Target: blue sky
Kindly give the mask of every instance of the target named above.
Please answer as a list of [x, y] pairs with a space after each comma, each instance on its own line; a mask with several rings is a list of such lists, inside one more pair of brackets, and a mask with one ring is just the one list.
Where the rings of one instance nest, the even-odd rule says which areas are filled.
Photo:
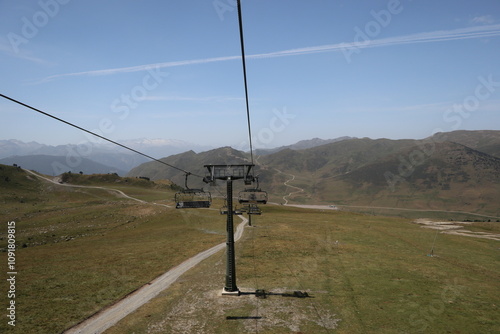
[[[242, 7], [253, 140], [255, 147], [276, 147], [315, 137], [326, 139], [344, 136], [379, 138], [424, 138], [438, 131], [500, 129], [500, 0], [394, 0], [372, 1], [310, 0], [242, 0]], [[177, 139], [199, 144], [248, 149], [248, 138], [237, 14], [235, 0], [100, 1], [92, 0], [0, 0], [0, 92], [90, 130], [94, 130], [116, 141], [137, 138]], [[88, 140], [88, 135], [1, 98], [0, 103], [0, 139], [15, 139], [51, 144], [79, 143]]]

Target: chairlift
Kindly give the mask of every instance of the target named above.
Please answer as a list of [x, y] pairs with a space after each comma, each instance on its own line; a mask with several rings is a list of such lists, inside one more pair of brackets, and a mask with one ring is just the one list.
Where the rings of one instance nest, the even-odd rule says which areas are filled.
[[228, 214], [228, 210], [227, 199], [224, 199], [224, 204], [220, 209], [220, 213], [221, 215], [225, 215]]
[[187, 180], [190, 173], [186, 173], [185, 178], [185, 189], [175, 194], [176, 209], [185, 208], [209, 208], [211, 204], [211, 196], [210, 192], [206, 192], [202, 189], [190, 189], [187, 184]]
[[255, 204], [249, 204], [246, 210], [247, 214], [250, 215], [261, 215], [262, 213], [261, 209]]
[[[223, 207], [220, 208], [220, 214], [223, 215], [227, 215], [228, 213], [228, 209], [227, 200], [225, 200]], [[233, 214], [236, 215], [242, 215], [244, 211], [244, 210], [239, 209], [236, 207], [234, 208], [233, 209]]]
[[240, 204], [266, 204], [268, 199], [268, 195], [266, 191], [261, 190], [258, 185], [258, 179], [256, 176], [255, 179], [257, 182], [257, 187], [253, 188], [244, 189], [244, 190], [239, 192], [239, 196], [238, 199]]

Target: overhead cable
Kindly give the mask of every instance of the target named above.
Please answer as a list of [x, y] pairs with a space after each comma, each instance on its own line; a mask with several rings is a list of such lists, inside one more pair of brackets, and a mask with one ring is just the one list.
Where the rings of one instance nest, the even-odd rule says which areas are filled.
[[189, 172], [181, 168], [172, 165], [141, 152], [112, 140], [98, 134], [94, 132], [88, 130], [69, 122], [29, 105], [2, 94], [0, 94], [0, 97], [4, 98], [25, 107], [35, 111], [49, 117], [66, 124], [85, 132], [102, 139], [133, 152], [170, 167], [185, 173], [199, 177], [203, 177], [202, 176]]
[[251, 128], [250, 116], [249, 105], [248, 93], [247, 82], [246, 70], [245, 53], [244, 49], [243, 28], [241, 10], [241, 5], [240, 0], [238, 0], [237, 3], [238, 14], [239, 24], [240, 39], [242, 58], [243, 72], [244, 82], [245, 94], [246, 106], [247, 118], [248, 128], [249, 142], [251, 158], [251, 163], [254, 164], [253, 155], [252, 139]]

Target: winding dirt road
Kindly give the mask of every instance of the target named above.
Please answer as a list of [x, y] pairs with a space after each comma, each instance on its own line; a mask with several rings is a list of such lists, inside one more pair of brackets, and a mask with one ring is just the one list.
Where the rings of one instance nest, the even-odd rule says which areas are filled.
[[284, 184], [285, 186], [293, 188], [298, 189], [297, 191], [291, 192], [287, 195], [283, 196], [284, 204], [285, 205], [289, 204], [288, 203], [288, 197], [296, 193], [304, 192], [304, 189], [299, 187], [293, 186], [289, 184], [288, 183], [295, 180], [295, 175], [285, 173], [277, 169], [274, 169], [278, 172], [282, 174], [291, 176], [291, 179], [288, 180], [284, 182]]
[[105, 187], [93, 186], [75, 185], [62, 183], [59, 182], [59, 179], [55, 178], [51, 179], [27, 169], [23, 169], [24, 171], [33, 175], [45, 181], [61, 186], [78, 188], [99, 189], [103, 190], [116, 192], [119, 196], [133, 200], [143, 204], [153, 205], [157, 205], [167, 207], [173, 207], [164, 204], [152, 203], [132, 197], [117, 189], [109, 188]]

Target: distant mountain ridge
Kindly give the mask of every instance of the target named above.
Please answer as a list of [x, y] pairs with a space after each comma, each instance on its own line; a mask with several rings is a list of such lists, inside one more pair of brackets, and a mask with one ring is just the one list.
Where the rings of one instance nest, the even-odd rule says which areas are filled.
[[[437, 134], [420, 140], [406, 139], [398, 140], [342, 137], [328, 140], [316, 138], [277, 148], [272, 153], [268, 150], [260, 154], [254, 151], [255, 173], [259, 176], [260, 186], [270, 194], [271, 201], [278, 202], [369, 206], [434, 210], [451, 210], [475, 212], [500, 217], [499, 199], [500, 195], [500, 131], [479, 131], [457, 131]], [[203, 166], [207, 164], [241, 164], [250, 162], [250, 154], [230, 147], [223, 147], [197, 153], [193, 150], [188, 150], [161, 158], [165, 163], [193, 173], [188, 179], [188, 187], [209, 189], [216, 195], [224, 196], [222, 184], [214, 188], [201, 181], [206, 172]], [[60, 171], [91, 173], [126, 173], [115, 166], [130, 164], [129, 158], [138, 158], [132, 154], [122, 153], [114, 145], [101, 150], [97, 148], [92, 152], [105, 166], [98, 166], [83, 159], [74, 169], [63, 167], [75, 162], [71, 155], [36, 158], [49, 161], [61, 167]], [[145, 176], [154, 180], [168, 179], [184, 187], [185, 173], [154, 161], [149, 161], [132, 168], [126, 176]], [[23, 150], [33, 149], [38, 152], [46, 150], [45, 145], [12, 141], [3, 146], [5, 141], [0, 141], [0, 152], [8, 150], [11, 144]], [[138, 150], [143, 152], [147, 148], [162, 150], [163, 140], [142, 140], [135, 143]], [[54, 152], [65, 152], [78, 150], [77, 145], [48, 148]], [[18, 159], [15, 163], [30, 169], [41, 168], [39, 164], [34, 168]], [[54, 170], [38, 170], [43, 173], [54, 175]], [[235, 191], [244, 186], [236, 182]]]
[[[256, 155], [256, 172], [259, 176], [260, 186], [268, 191], [274, 201], [283, 202], [285, 198], [292, 203], [316, 203], [347, 205], [357, 205], [438, 210], [453, 210], [485, 213], [494, 216], [500, 216], [500, 156], [500, 131], [457, 131], [448, 133], [441, 133], [420, 140], [406, 139], [396, 140], [386, 139], [352, 138], [304, 149], [283, 148], [273, 154]], [[191, 151], [164, 158], [163, 161], [204, 176], [203, 164], [249, 163], [249, 153], [226, 147], [197, 154]], [[127, 176], [146, 176], [155, 179], [167, 178], [183, 186], [183, 173], [150, 161], [135, 168]], [[199, 178], [191, 187], [205, 186]]]
[[500, 131], [488, 130], [469, 131], [463, 130], [452, 131], [454, 132], [441, 133], [437, 133], [426, 140], [436, 142], [445, 141], [449, 141], [457, 143], [474, 149], [494, 156], [500, 158]]
[[[204, 176], [206, 172], [203, 165], [214, 164], [242, 164], [249, 163], [249, 154], [241, 151], [236, 150], [230, 147], [224, 147], [208, 151], [197, 153], [190, 151], [159, 159], [166, 163], [188, 171], [196, 175]], [[184, 186], [185, 180], [185, 174], [177, 170], [161, 164], [155, 161], [151, 161], [143, 164], [131, 170], [126, 176], [147, 176], [153, 180], [168, 179], [179, 185]], [[201, 188], [207, 186], [200, 177], [193, 176], [188, 179], [188, 187], [193, 188]]]
[[[54, 156], [71, 159], [78, 159], [83, 158], [91, 160], [99, 164], [106, 165], [118, 170], [126, 172], [142, 163], [149, 161], [146, 157], [137, 154], [107, 142], [95, 143], [86, 142], [79, 145], [72, 144], [52, 146], [33, 142], [26, 143], [18, 140], [10, 139], [12, 140], [0, 140], [0, 159], [15, 156], [32, 156], [31, 161], [34, 161], [34, 156]], [[149, 139], [142, 138], [138, 139], [120, 141], [120, 143], [141, 152], [158, 158], [194, 149], [199, 151], [208, 149], [208, 146], [192, 144], [180, 140], [162, 139]], [[72, 166], [66, 163], [68, 170], [77, 166]]]
[[73, 163], [69, 163], [66, 157], [46, 155], [27, 155], [25, 156], [13, 156], [0, 159], [0, 164], [9, 165], [13, 165], [15, 164], [26, 169], [33, 170], [46, 175], [56, 176], [66, 172], [90, 174], [104, 174], [115, 173], [121, 176], [125, 175], [127, 171], [104, 165], [86, 158], [73, 159]]
[[[46, 165], [46, 156], [52, 156], [57, 157], [58, 164], [65, 166], [68, 171], [76, 170], [79, 166], [71, 166], [72, 164], [64, 163], [64, 159], [76, 160], [83, 158], [94, 161], [98, 164], [107, 166], [111, 169], [117, 170], [119, 174], [126, 173], [135, 167], [150, 160], [145, 157], [134, 153], [107, 142], [97, 144], [88, 142], [80, 145], [71, 144], [54, 146], [42, 144], [33, 141], [28, 143], [13, 139], [9, 140], [0, 140], [0, 159], [12, 157], [31, 156], [23, 160], [25, 167], [32, 169], [39, 168]], [[140, 138], [136, 139], [118, 141], [119, 143], [156, 158], [169, 156], [191, 151], [203, 152], [213, 149], [211, 146], [191, 144], [181, 140], [169, 139], [154, 139]], [[305, 149], [333, 142], [347, 139], [352, 137], [342, 137], [334, 139], [325, 140], [317, 138], [300, 141], [294, 144], [273, 149], [261, 150], [256, 154], [268, 154], [289, 148], [294, 149]], [[86, 167], [90, 173], [96, 173], [103, 170], [102, 166], [96, 165], [96, 169], [91, 168], [87, 162]], [[42, 170], [49, 171], [44, 166]], [[4, 160], [10, 162], [15, 160]]]
[[274, 153], [278, 152], [282, 150], [289, 149], [296, 150], [307, 149], [336, 142], [344, 140], [352, 139], [355, 137], [342, 136], [344, 137], [340, 137], [333, 139], [325, 139], [315, 138], [308, 140], [302, 140], [296, 143], [291, 145], [283, 146], [271, 149], [255, 149], [255, 153], [259, 155], [265, 155]]

